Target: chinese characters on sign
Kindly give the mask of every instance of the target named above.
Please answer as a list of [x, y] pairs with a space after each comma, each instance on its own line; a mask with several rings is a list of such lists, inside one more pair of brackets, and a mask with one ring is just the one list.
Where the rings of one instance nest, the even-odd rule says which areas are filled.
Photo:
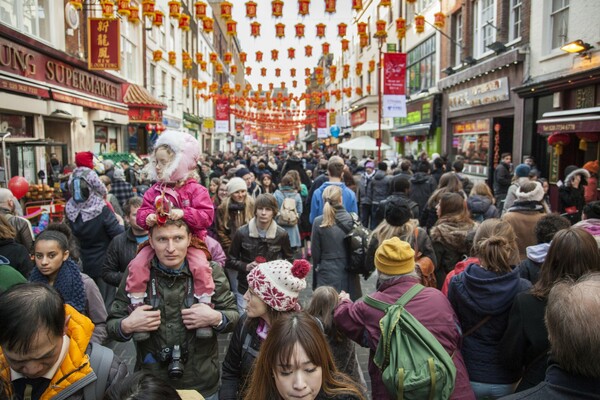
[[509, 94], [508, 77], [503, 77], [485, 83], [474, 86], [468, 89], [462, 90], [452, 93], [448, 97], [448, 105], [450, 111], [455, 111], [483, 105], [491, 104], [509, 100]]
[[88, 70], [119, 70], [121, 57], [120, 50], [120, 20], [117, 18], [113, 19], [109, 18], [88, 18]]
[[215, 132], [218, 133], [224, 133], [229, 132], [229, 116], [230, 112], [229, 105], [229, 101], [227, 97], [218, 98], [216, 102], [215, 119], [216, 119]]
[[318, 110], [317, 117], [317, 137], [321, 139], [322, 138], [327, 138], [328, 136], [327, 125], [327, 110]]
[[406, 53], [384, 53], [384, 59], [383, 64], [384, 68], [383, 85], [383, 102], [382, 109], [383, 117], [406, 117], [406, 98], [405, 93], [406, 71]]

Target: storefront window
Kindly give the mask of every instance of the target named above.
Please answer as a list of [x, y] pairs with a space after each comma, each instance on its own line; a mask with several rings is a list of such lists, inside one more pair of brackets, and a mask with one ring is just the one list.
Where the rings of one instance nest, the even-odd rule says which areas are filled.
[[107, 153], [111, 153], [118, 152], [117, 135], [117, 128], [115, 127], [103, 125], [96, 125], [95, 130], [94, 153], [98, 155]]
[[472, 164], [487, 165], [488, 161], [489, 145], [490, 123], [488, 119], [467, 121], [454, 124], [452, 125], [453, 132], [452, 143], [453, 155], [458, 155], [463, 156], [466, 164]]
[[20, 0], [2, 0], [0, 3], [0, 21], [11, 27], [28, 35], [36, 37], [51, 43], [50, 30], [50, 25], [52, 17], [51, 13], [50, 0], [30, 0], [26, 1]]
[[11, 114], [0, 114], [0, 133], [10, 133], [12, 138], [33, 138], [33, 118], [28, 116], [19, 115]]
[[408, 53], [407, 70], [407, 80], [408, 94], [410, 95], [418, 93], [423, 90], [428, 89], [435, 85], [435, 72], [436, 68], [435, 61], [435, 36], [431, 36], [431, 37]]

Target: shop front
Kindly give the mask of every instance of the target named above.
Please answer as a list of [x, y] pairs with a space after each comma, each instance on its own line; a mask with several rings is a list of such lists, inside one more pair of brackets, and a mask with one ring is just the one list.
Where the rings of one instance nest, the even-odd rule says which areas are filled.
[[515, 49], [441, 80], [439, 85], [443, 93], [442, 118], [442, 128], [445, 133], [442, 146], [443, 152], [449, 154], [452, 161], [459, 156], [465, 161], [464, 173], [469, 175], [475, 180], [485, 180], [491, 184], [495, 167], [499, 164], [501, 153], [507, 152], [511, 153], [515, 161], [521, 158], [522, 151], [523, 113], [522, 100], [511, 92], [511, 87], [522, 80], [524, 56]]
[[203, 137], [203, 134], [201, 128], [203, 123], [202, 118], [192, 114], [183, 111], [183, 126], [185, 131], [196, 139], [197, 139], [201, 147], [201, 152], [206, 152], [209, 148], [204, 146], [206, 142]]
[[429, 154], [435, 153], [439, 153], [441, 148], [441, 95], [433, 95], [426, 98], [409, 101], [407, 103], [407, 116], [403, 118], [393, 118], [394, 129], [390, 132], [398, 145], [398, 153], [405, 156], [412, 155], [416, 158], [421, 152], [425, 152]]
[[134, 84], [124, 84], [124, 96], [123, 101], [129, 106], [128, 145], [128, 150], [134, 152], [139, 156], [148, 154], [151, 152], [153, 144], [156, 141], [158, 134], [166, 128], [163, 124], [163, 111], [167, 106], [151, 95], [144, 87]]

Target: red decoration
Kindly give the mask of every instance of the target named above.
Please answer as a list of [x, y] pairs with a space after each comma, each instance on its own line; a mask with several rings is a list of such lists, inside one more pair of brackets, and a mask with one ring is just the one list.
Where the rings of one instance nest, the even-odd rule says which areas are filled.
[[128, 17], [128, 21], [135, 24], [136, 23], [140, 22], [140, 15], [139, 11], [140, 11], [139, 7], [136, 5], [130, 5], [130, 7], [129, 9], [130, 13]]
[[434, 14], [434, 26], [438, 27], [439, 28], [443, 28], [445, 24], [445, 19], [446, 17], [444, 13], [440, 12]]
[[203, 54], [200, 52], [196, 52], [195, 55], [196, 63], [199, 64], [203, 61]]
[[415, 29], [417, 33], [422, 33], [424, 32], [425, 24], [425, 17], [421, 15], [416, 15], [415, 18]]
[[256, 37], [260, 36], [260, 29], [261, 25], [260, 23], [255, 21], [256, 22], [254, 22], [250, 24], [251, 30], [251, 36]]
[[190, 29], [190, 22], [191, 18], [189, 15], [181, 13], [179, 19], [179, 28], [184, 31], [189, 31]]
[[343, 67], [343, 78], [346, 79], [347, 79], [349, 74], [350, 68], [349, 64], [344, 64]]
[[325, 36], [325, 32], [326, 26], [324, 23], [320, 23], [316, 25], [316, 35], [318, 38], [322, 38]]
[[174, 51], [170, 51], [168, 52], [168, 56], [169, 64], [171, 65], [175, 65], [176, 63], [176, 53]]
[[233, 56], [231, 52], [227, 52], [223, 55], [224, 63], [228, 65], [232, 62], [232, 58]]
[[369, 25], [365, 22], [359, 22], [357, 25], [357, 31], [359, 36], [368, 34], [367, 33], [367, 27]]
[[291, 272], [294, 277], [301, 279], [305, 278], [310, 270], [310, 264], [307, 260], [299, 259], [298, 260], [294, 260], [293, 265], [291, 269]]
[[266, 258], [261, 256], [257, 256], [254, 261], [257, 263], [262, 264], [260, 263], [265, 263], [267, 261]]
[[305, 25], [301, 23], [299, 23], [295, 25], [295, 27], [296, 37], [300, 38], [304, 37]]
[[272, 51], [271, 49], [271, 58], [273, 61], [277, 61], [278, 59], [278, 50], [273, 49]]
[[339, 23], [337, 27], [338, 27], [338, 36], [341, 37], [342, 37], [346, 36], [347, 28], [347, 24], [343, 23]]
[[275, 75], [276, 77], [280, 77], [281, 73], [281, 69], [279, 68], [275, 68]]
[[331, 81], [335, 81], [336, 77], [337, 67], [335, 65], [331, 65], [329, 68], [329, 72], [331, 80]]
[[304, 16], [309, 14], [310, 0], [298, 0], [298, 14]]
[[231, 18], [232, 4], [226, 0], [220, 3], [220, 13], [221, 17], [225, 20], [227, 20]]
[[214, 64], [215, 63], [217, 62], [218, 57], [217, 53], [213, 52], [212, 51], [209, 55], [209, 61]]
[[231, 19], [227, 21], [226, 24], [227, 35], [232, 36], [236, 36], [237, 34], [237, 22]]
[[386, 32], [387, 22], [384, 20], [377, 20], [376, 23], [376, 34], [378, 37], [387, 35], [386, 34]]
[[273, 0], [272, 3], [272, 16], [275, 17], [281, 17], [283, 12], [283, 6], [284, 4], [282, 0]]
[[69, 4], [72, 6], [77, 10], [81, 10], [83, 6], [83, 0], [69, 0]]
[[277, 38], [281, 38], [285, 37], [285, 24], [281, 23], [278, 23], [275, 25], [276, 35]]
[[118, 0], [117, 5], [117, 10], [118, 14], [128, 17], [130, 14], [130, 0]]
[[194, 3], [195, 15], [196, 19], [201, 19], [206, 17], [206, 10], [207, 4], [201, 1], [197, 1]]
[[246, 11], [246, 17], [249, 18], [256, 18], [257, 7], [257, 3], [253, 1], [249, 1], [245, 3]]
[[292, 87], [295, 88], [297, 87], [297, 82], [298, 81], [294, 80], [292, 82]]
[[163, 25], [164, 19], [164, 13], [161, 11], [158, 10], [154, 12], [153, 25], [159, 27]]
[[358, 62], [356, 65], [355, 71], [357, 76], [360, 76], [362, 74], [362, 70], [363, 64], [362, 62]]
[[564, 133], [557, 133], [559, 132], [551, 134], [548, 138], [548, 144], [554, 147], [556, 152], [556, 154], [560, 156], [562, 153], [562, 147], [569, 144], [570, 142], [570, 137], [568, 134]]
[[213, 19], [209, 17], [205, 17], [203, 20], [203, 29], [205, 33], [209, 33], [213, 32], [214, 28], [214, 21]]
[[405, 36], [406, 32], [406, 19], [404, 18], [400, 18], [396, 19], [396, 26], [397, 38], [402, 40]]
[[169, 10], [169, 17], [173, 19], [178, 19], [181, 11], [181, 1], [176, 0], [172, 0], [168, 2]]
[[363, 48], [367, 46], [369, 42], [369, 40], [368, 35], [361, 35], [359, 44], [361, 48]]
[[143, 0], [142, 3], [142, 13], [143, 17], [148, 17], [149, 19], [153, 19], [155, 10], [155, 0]]
[[255, 54], [256, 58], [256, 62], [262, 62], [263, 57], [263, 53], [261, 51], [257, 51]]
[[330, 13], [335, 13], [336, 11], [336, 0], [325, 0], [325, 12]]
[[290, 75], [291, 77], [295, 77], [296, 75], [296, 70], [295, 68], [291, 68], [290, 71]]
[[162, 59], [162, 51], [160, 50], [157, 50], [153, 51], [153, 61], [156, 62], [161, 61]]
[[358, 11], [362, 10], [363, 7], [362, 0], [352, 0], [352, 9]]
[[114, 2], [111, 0], [104, 0], [100, 2], [101, 6], [102, 12], [104, 18], [110, 18], [114, 17]]
[[263, 67], [261, 69], [261, 76], [264, 76], [262, 77], [266, 76], [266, 69], [267, 68]]
[[8, 183], [8, 188], [17, 199], [20, 199], [25, 196], [29, 189], [29, 185], [27, 181], [24, 177], [19, 176], [15, 176], [10, 179]]
[[245, 69], [245, 74], [249, 76], [250, 74], [251, 76], [252, 68], [248, 66], [247, 66]]
[[295, 48], [288, 48], [288, 58], [290, 59], [294, 59], [295, 57]]
[[312, 51], [313, 47], [309, 45], [308, 45], [306, 46], [305, 47], [305, 56], [307, 57], [311, 57], [312, 55]]
[[379, 6], [382, 7], [390, 7], [391, 5], [391, 0], [380, 0]]
[[342, 39], [341, 41], [341, 45], [342, 51], [347, 51], [349, 48], [349, 40], [347, 39]]
[[247, 59], [247, 53], [245, 52], [240, 52], [239, 55], [240, 62], [245, 63], [246, 63]]
[[369, 63], [369, 72], [373, 72], [375, 69], [376, 64], [375, 60], [370, 60]]
[[323, 55], [325, 55], [329, 54], [330, 50], [330, 44], [326, 42], [322, 44], [322, 51]]

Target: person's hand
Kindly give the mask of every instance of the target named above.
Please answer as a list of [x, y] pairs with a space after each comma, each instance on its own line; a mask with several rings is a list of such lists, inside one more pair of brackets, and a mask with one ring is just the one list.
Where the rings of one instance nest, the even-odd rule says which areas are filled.
[[252, 269], [256, 267], [258, 264], [258, 263], [254, 261], [252, 262], [247, 264], [246, 267], [246, 271], [248, 272], [252, 271]]
[[129, 316], [122, 320], [121, 327], [123, 334], [128, 335], [137, 332], [150, 332], [158, 330], [161, 322], [160, 314], [160, 310], [153, 310], [150, 305], [143, 305], [136, 308]]
[[115, 216], [119, 224], [119, 225], [123, 226], [125, 225], [124, 222], [123, 218], [117, 213], [114, 213]]
[[341, 301], [346, 300], [350, 300], [350, 295], [344, 291], [343, 290], [339, 293], [338, 297], [340, 302]]
[[156, 214], [152, 213], [153, 214], [149, 214], [146, 218], [146, 225], [149, 227], [151, 227], [155, 225], [157, 221], [157, 217]]
[[215, 310], [205, 303], [196, 303], [189, 308], [181, 310], [182, 319], [185, 327], [189, 330], [205, 327], [212, 327], [218, 325], [221, 321], [222, 316], [220, 312]]
[[170, 219], [174, 220], [178, 220], [183, 218], [184, 214], [183, 210], [174, 208], [174, 209], [171, 210], [169, 214]]

